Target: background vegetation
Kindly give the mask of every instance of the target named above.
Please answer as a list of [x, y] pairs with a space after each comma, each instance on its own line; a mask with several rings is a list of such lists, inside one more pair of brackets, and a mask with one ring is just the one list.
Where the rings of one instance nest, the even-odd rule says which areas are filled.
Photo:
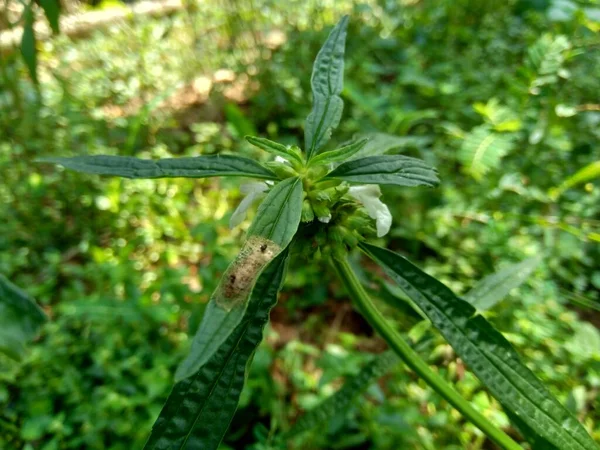
[[[0, 355], [0, 449], [140, 449], [172, 386], [174, 370], [185, 354], [209, 296], [224, 269], [236, 253], [249, 222], [231, 232], [228, 219], [241, 197], [236, 180], [126, 180], [85, 176], [32, 163], [35, 157], [109, 153], [148, 157], [187, 156], [232, 151], [256, 158], [260, 155], [242, 139], [248, 133], [301, 145], [302, 119], [310, 112], [310, 65], [329, 28], [343, 13], [351, 13], [344, 96], [347, 107], [338, 136], [346, 140], [359, 133], [380, 133], [373, 143], [426, 160], [439, 169], [442, 185], [436, 190], [385, 189], [383, 198], [396, 219], [385, 242], [463, 295], [485, 276], [534, 255], [543, 259], [527, 282], [485, 313], [515, 346], [534, 371], [600, 442], [600, 184], [600, 97], [600, 4], [560, 0], [481, 2], [472, 0], [422, 1], [219, 1], [187, 2], [180, 11], [157, 18], [140, 16], [78, 36], [63, 34], [37, 42], [39, 86], [34, 85], [18, 50], [2, 49], [0, 79], [0, 273], [35, 297], [51, 319], [19, 364]], [[236, 418], [226, 439], [227, 448], [266, 449], [274, 434], [288, 429], [302, 413], [337, 391], [341, 380], [367, 366], [386, 346], [354, 312], [339, 285], [323, 283], [326, 264], [297, 268], [273, 313], [270, 329], [255, 358]], [[352, 407], [295, 440], [296, 448], [360, 449], [465, 449], [493, 448], [479, 433], [401, 364], [368, 388]], [[389, 312], [428, 361], [491, 419], [513, 433], [506, 416], [438, 335], [412, 315], [402, 316]], [[382, 302], [398, 301], [398, 292], [369, 273], [363, 274]], [[109, 12], [129, 6], [112, 3], [99, 5]]]

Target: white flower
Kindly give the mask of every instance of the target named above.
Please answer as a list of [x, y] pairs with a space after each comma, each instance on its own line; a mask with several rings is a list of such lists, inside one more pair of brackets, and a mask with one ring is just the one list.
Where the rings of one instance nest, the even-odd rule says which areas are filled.
[[265, 191], [268, 189], [268, 185], [264, 182], [251, 182], [240, 185], [240, 192], [245, 195], [245, 196], [240, 203], [231, 216], [229, 225], [231, 229], [239, 225], [246, 217], [248, 210], [255, 201], [265, 195]]
[[392, 217], [387, 205], [382, 202], [379, 198], [381, 195], [381, 191], [378, 185], [365, 185], [361, 186], [351, 186], [348, 193], [363, 205], [369, 216], [376, 221], [377, 236], [381, 237], [387, 234], [390, 229], [392, 221]]

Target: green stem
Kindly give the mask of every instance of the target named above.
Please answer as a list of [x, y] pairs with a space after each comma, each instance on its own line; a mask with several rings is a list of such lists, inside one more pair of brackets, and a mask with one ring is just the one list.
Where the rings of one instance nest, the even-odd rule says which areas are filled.
[[404, 362], [422, 378], [440, 395], [491, 439], [504, 449], [513, 450], [522, 450], [521, 446], [477, 411], [442, 378], [429, 367], [399, 334], [395, 331], [378, 310], [360, 283], [346, 259], [333, 259], [333, 265], [338, 275], [360, 311], [371, 325], [386, 341]]

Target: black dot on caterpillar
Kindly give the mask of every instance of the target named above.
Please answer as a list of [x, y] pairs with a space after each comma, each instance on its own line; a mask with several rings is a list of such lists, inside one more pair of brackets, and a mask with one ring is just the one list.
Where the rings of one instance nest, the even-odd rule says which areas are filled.
[[270, 240], [257, 236], [251, 236], [245, 243], [237, 257], [228, 267], [214, 295], [215, 303], [228, 311], [246, 301], [260, 272], [273, 257], [280, 252], [280, 246]]

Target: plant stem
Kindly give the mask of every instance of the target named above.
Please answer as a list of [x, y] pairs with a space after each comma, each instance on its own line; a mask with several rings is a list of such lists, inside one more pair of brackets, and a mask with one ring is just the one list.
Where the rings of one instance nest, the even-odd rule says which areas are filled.
[[463, 415], [503, 449], [514, 450], [522, 450], [521, 446], [477, 411], [441, 377], [429, 367], [426, 363], [392, 327], [385, 319], [376, 307], [360, 283], [346, 259], [332, 259], [333, 265], [337, 273], [359, 310], [375, 330], [385, 339], [388, 344], [403, 361], [422, 378], [440, 395], [459, 411]]

